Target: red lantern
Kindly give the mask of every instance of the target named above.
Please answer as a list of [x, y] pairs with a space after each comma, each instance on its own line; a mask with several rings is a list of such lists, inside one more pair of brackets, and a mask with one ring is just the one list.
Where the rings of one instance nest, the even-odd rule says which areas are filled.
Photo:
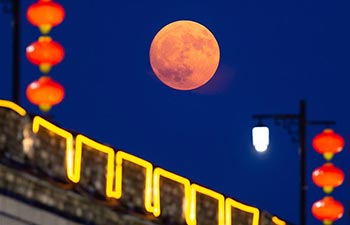
[[58, 104], [63, 100], [64, 96], [64, 89], [61, 84], [58, 83], [53, 80], [49, 77], [48, 76], [44, 76], [28, 85], [26, 92], [27, 97], [30, 102], [35, 105], [38, 105], [40, 109], [44, 112], [46, 112], [50, 110], [52, 106]]
[[314, 203], [312, 207], [312, 213], [315, 218], [322, 221], [326, 225], [332, 224], [334, 220], [335, 221], [339, 219], [343, 216], [344, 210], [344, 208], [342, 204], [331, 197], [329, 196], [328, 196]]
[[344, 141], [343, 137], [336, 133], [331, 129], [325, 129], [323, 132], [315, 136], [312, 142], [313, 147], [315, 151], [321, 154], [325, 157], [326, 160], [330, 160], [333, 156], [334, 154], [338, 153], [343, 150], [344, 145]]
[[343, 183], [344, 179], [344, 174], [342, 170], [336, 167], [331, 163], [325, 163], [325, 164], [318, 168], [313, 171], [312, 175], [312, 179], [314, 183], [318, 186], [323, 188], [324, 192], [328, 194], [332, 192], [334, 187], [338, 187], [339, 186]]
[[27, 13], [27, 18], [30, 23], [35, 26], [38, 26], [42, 34], [46, 34], [50, 32], [51, 28], [58, 25], [63, 21], [65, 14], [64, 8], [59, 4], [50, 0], [40, 0], [36, 3], [34, 3], [28, 8]]
[[50, 37], [46, 36], [41, 36], [38, 41], [35, 42], [29, 45], [26, 49], [26, 55], [29, 61], [35, 65], [39, 66], [39, 68], [42, 73], [47, 74], [50, 70], [52, 66], [57, 64], [61, 62], [63, 60], [64, 56], [64, 50], [62, 46], [58, 43], [52, 40]]

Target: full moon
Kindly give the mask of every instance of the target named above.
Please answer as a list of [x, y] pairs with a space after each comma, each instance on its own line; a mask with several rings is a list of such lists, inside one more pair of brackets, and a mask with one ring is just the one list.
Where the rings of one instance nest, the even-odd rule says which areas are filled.
[[156, 35], [151, 43], [150, 52], [150, 63], [154, 73], [165, 85], [178, 90], [192, 90], [204, 85], [212, 78], [216, 71], [219, 64], [220, 56], [219, 46], [213, 34], [205, 27], [197, 22], [186, 20], [179, 20], [171, 23], [163, 27]]

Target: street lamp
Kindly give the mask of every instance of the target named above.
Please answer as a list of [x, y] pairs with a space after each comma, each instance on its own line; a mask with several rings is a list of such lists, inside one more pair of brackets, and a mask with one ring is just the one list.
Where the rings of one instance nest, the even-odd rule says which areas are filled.
[[269, 141], [269, 129], [268, 127], [264, 125], [259, 123], [259, 124], [252, 128], [252, 136], [253, 144], [257, 152], [264, 152], [268, 149]]
[[268, 149], [269, 139], [269, 131], [268, 127], [262, 124], [262, 120], [272, 119], [276, 121], [283, 121], [283, 127], [288, 130], [291, 135], [294, 135], [292, 127], [296, 125], [298, 129], [298, 132], [296, 137], [293, 136], [293, 140], [297, 141], [299, 145], [300, 163], [300, 225], [306, 225], [306, 210], [307, 212], [306, 203], [306, 125], [319, 125], [328, 126], [336, 124], [334, 121], [310, 121], [306, 119], [306, 104], [304, 100], [300, 100], [299, 113], [295, 114], [263, 114], [253, 115], [253, 118], [258, 120], [259, 122], [257, 126], [253, 127], [252, 132], [253, 144], [255, 148], [259, 153]]

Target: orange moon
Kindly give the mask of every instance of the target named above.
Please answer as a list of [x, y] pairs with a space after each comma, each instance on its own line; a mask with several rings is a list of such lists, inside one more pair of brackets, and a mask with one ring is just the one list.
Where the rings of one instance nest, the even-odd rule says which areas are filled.
[[212, 78], [218, 68], [220, 57], [220, 51], [219, 46], [213, 34], [204, 26], [196, 22], [187, 20], [179, 20], [171, 23], [163, 27], [156, 35], [151, 43], [150, 52], [150, 63], [154, 73], [165, 85], [178, 90], [192, 90], [204, 85]]

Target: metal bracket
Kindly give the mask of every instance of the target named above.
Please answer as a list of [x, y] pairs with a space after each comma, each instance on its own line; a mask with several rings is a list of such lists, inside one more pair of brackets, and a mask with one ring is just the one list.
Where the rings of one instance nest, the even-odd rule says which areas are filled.
[[[288, 133], [291, 137], [293, 143], [298, 143], [300, 142], [299, 137], [299, 129], [298, 131], [299, 125], [300, 115], [298, 114], [262, 114], [258, 115], [253, 115], [253, 118], [258, 120], [259, 124], [263, 124], [263, 120], [267, 120], [271, 119], [275, 121], [274, 122], [276, 126], [280, 126], [284, 129], [287, 130]], [[336, 125], [335, 121], [321, 120], [320, 121], [316, 120], [312, 120], [310, 121], [306, 121], [306, 125], [313, 125], [322, 126], [326, 128], [332, 126]]]

